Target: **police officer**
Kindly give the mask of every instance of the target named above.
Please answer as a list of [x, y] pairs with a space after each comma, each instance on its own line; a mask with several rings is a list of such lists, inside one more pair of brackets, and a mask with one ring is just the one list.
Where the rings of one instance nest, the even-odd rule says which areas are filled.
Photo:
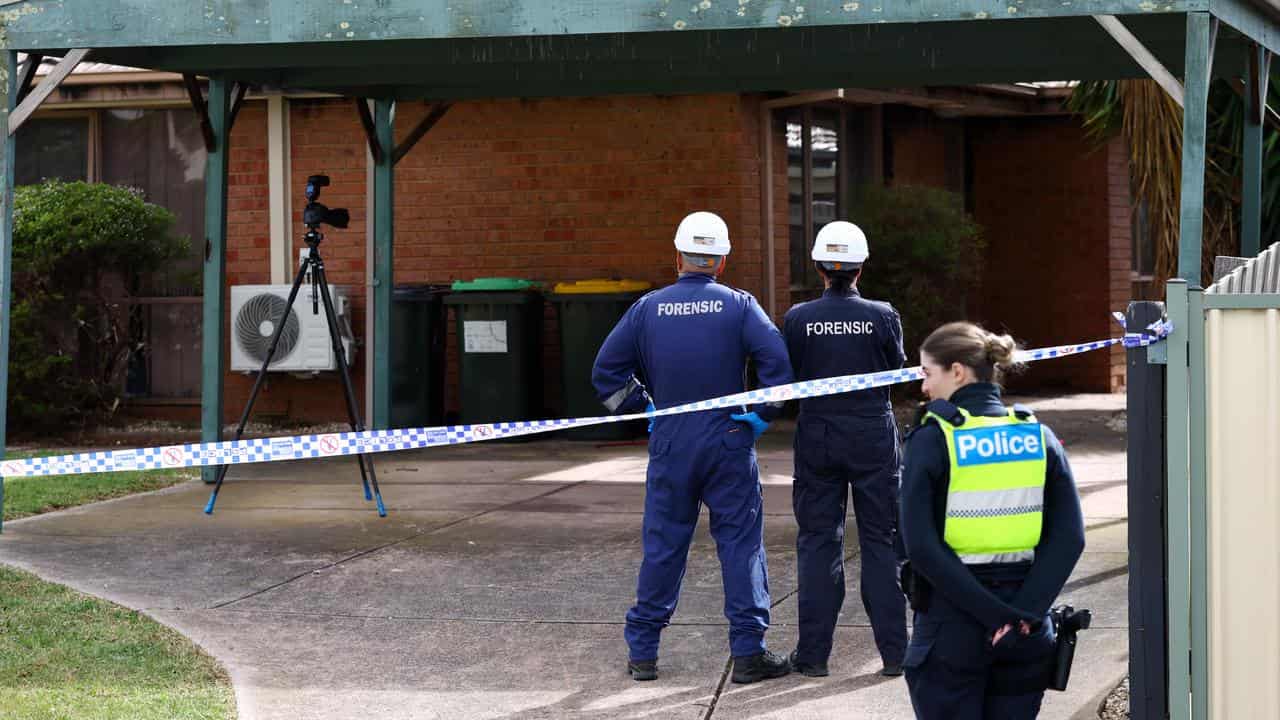
[[1008, 335], [995, 336], [970, 323], [952, 323], [935, 330], [920, 347], [925, 393], [930, 399], [921, 423], [908, 437], [902, 486], [901, 524], [912, 577], [912, 606], [917, 612], [904, 664], [914, 711], [919, 720], [1023, 720], [1037, 717], [1053, 664], [1055, 641], [1048, 613], [1083, 551], [1085, 537], [1080, 504], [1070, 467], [1059, 440], [1024, 407], [1005, 408], [997, 383], [1000, 372], [1015, 365], [1016, 344]]
[[[733, 682], [746, 683], [786, 675], [790, 670], [786, 659], [766, 650], [764, 638], [771, 614], [763, 536], [763, 508], [754, 443], [781, 409], [781, 404], [757, 406], [738, 414], [717, 410], [657, 418], [651, 430], [642, 538], [643, 560], [639, 573], [636, 605], [627, 613], [625, 635], [629, 648], [628, 671], [636, 681], [656, 679], [659, 637], [675, 610], [691, 541], [701, 506], [706, 504], [721, 566], [733, 664]], [[717, 283], [731, 248], [725, 221], [710, 212], [692, 213], [680, 223], [675, 238], [679, 276], [676, 283], [642, 297], [627, 312], [602, 345], [593, 370], [593, 384], [609, 411], [623, 413], [664, 408], [744, 391], [744, 366], [750, 356], [764, 387], [790, 383], [794, 379], [780, 333], [750, 294]]]
[[[845, 597], [844, 538], [847, 503], [851, 492], [861, 554], [861, 599], [870, 619], [885, 675], [899, 675], [907, 642], [905, 601], [898, 583], [898, 553], [894, 548], [899, 470], [898, 436], [887, 387], [801, 400], [795, 443], [793, 506], [798, 525], [799, 643], [790, 658], [794, 670], [812, 677], [827, 676], [835, 626]], [[821, 228], [811, 255], [827, 287], [821, 298], [795, 306], [785, 315], [784, 332], [793, 368], [799, 381], [899, 369], [905, 363], [900, 317], [890, 304], [861, 298], [856, 285], [869, 253], [864, 233], [855, 225], [839, 220]]]

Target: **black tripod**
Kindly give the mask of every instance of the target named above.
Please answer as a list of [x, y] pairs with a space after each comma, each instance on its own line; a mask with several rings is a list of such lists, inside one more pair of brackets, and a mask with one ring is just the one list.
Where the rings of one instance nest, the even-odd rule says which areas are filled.
[[[319, 304], [323, 303], [329, 333], [346, 400], [350, 424], [353, 431], [362, 433], [365, 429], [358, 410], [341, 336], [319, 248], [325, 236], [319, 231], [320, 223], [325, 222], [340, 228], [348, 226], [348, 216], [346, 210], [330, 210], [317, 202], [320, 187], [330, 184], [326, 176], [313, 176], [308, 182], [306, 194], [309, 204], [304, 214], [304, 221], [308, 228], [304, 240], [310, 250], [298, 271], [280, 318], [275, 325], [269, 347], [232, 440], [240, 440], [277, 349], [291, 310], [300, 289], [309, 274], [311, 279], [311, 301], [313, 314], [319, 314]], [[383, 517], [387, 515], [380, 492], [372, 459], [361, 454], [357, 456], [366, 501], [376, 499], [378, 514]], [[205, 510], [206, 515], [212, 513], [229, 465], [221, 465], [218, 470], [217, 479]]]

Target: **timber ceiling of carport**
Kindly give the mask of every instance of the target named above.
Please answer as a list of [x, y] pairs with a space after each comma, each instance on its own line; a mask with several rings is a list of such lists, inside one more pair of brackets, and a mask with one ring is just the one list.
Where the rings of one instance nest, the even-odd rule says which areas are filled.
[[[1090, 15], [1113, 12], [1175, 75], [1182, 65], [1186, 11], [1209, 9], [1210, 0], [864, 0], [858, 3], [835, 0], [468, 0], [202, 0], [193, 12], [170, 0], [27, 0], [1, 9], [8, 47], [55, 55], [67, 47], [90, 47], [97, 61], [180, 72], [224, 73], [232, 80], [369, 97], [452, 99], [456, 98], [823, 89], [837, 87], [892, 87], [1048, 80], [1114, 79], [1147, 76]], [[1241, 36], [1224, 28], [1217, 42], [1216, 70], [1235, 75], [1244, 63], [1246, 43]], [[1267, 31], [1275, 27], [1259, 9], [1271, 0], [1213, 0]]]

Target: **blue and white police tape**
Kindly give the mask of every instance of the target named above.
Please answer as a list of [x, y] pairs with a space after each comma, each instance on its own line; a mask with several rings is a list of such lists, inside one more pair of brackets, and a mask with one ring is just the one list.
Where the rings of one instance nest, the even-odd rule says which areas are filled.
[[[918, 366], [899, 370], [828, 378], [759, 389], [643, 413], [625, 415], [341, 433], [241, 440], [98, 452], [0, 461], [0, 476], [25, 477], [217, 466], [300, 460], [388, 452], [464, 444], [611, 423], [830, 395], [915, 381], [924, 378]], [[1071, 356], [1118, 345], [1140, 348], [1163, 340], [1173, 328], [1167, 321], [1150, 325], [1148, 333], [1127, 333], [1120, 338], [1022, 351], [1016, 356], [1021, 363]]]

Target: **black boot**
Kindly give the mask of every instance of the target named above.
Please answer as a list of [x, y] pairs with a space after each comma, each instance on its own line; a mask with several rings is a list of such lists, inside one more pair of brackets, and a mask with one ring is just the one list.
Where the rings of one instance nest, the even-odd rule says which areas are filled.
[[826, 662], [816, 663], [809, 663], [803, 662], [798, 659], [798, 650], [792, 652], [789, 659], [791, 666], [792, 672], [798, 672], [808, 677], [827, 677], [829, 673], [828, 667]]
[[656, 660], [636, 661], [629, 661], [627, 665], [628, 674], [636, 681], [651, 681], [657, 679], [657, 661]]
[[732, 682], [740, 684], [748, 684], [762, 680], [782, 677], [790, 673], [790, 663], [786, 658], [766, 650], [753, 656], [733, 657], [733, 667]]

